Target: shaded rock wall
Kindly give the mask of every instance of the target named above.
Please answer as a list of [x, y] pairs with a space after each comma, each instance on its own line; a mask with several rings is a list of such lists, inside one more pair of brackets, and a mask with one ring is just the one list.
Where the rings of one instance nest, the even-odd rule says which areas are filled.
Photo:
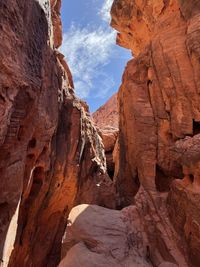
[[[121, 87], [118, 95], [120, 111], [119, 128], [119, 171], [116, 175], [116, 186], [119, 197], [119, 206], [123, 207], [133, 203], [137, 205], [142, 219], [146, 226], [147, 235], [149, 240], [149, 248], [152, 261], [156, 266], [163, 261], [176, 263], [180, 266], [199, 266], [200, 237], [199, 178], [199, 166], [200, 158], [198, 154], [198, 147], [200, 128], [200, 109], [199, 92], [200, 88], [199, 79], [200, 73], [199, 52], [200, 33], [199, 29], [200, 23], [200, 6], [199, 1], [160, 0], [156, 1], [123, 0], [115, 0], [111, 9], [112, 19], [111, 25], [118, 31], [117, 43], [126, 48], [131, 49], [135, 58], [128, 62], [124, 73]], [[176, 234], [172, 228], [176, 228]], [[159, 217], [160, 223], [156, 222]]]
[[106, 174], [106, 165], [102, 142], [88, 115], [87, 107], [73, 95], [73, 81], [68, 67], [61, 54], [55, 50], [61, 43], [61, 24], [59, 16], [60, 1], [37, 0], [9, 0], [0, 2], [0, 120], [1, 124], [0, 135], [0, 175], [1, 179], [0, 188], [0, 254], [1, 266], [33, 267], [48, 266], [56, 266], [60, 258], [61, 241], [67, 220], [68, 212], [74, 205], [82, 202], [89, 203], [97, 203], [101, 205], [112, 205], [111, 181]]

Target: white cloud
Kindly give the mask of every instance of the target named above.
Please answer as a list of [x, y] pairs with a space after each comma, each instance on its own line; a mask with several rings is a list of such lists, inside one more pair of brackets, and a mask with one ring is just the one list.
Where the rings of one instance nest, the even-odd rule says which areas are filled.
[[100, 10], [99, 9], [99, 14], [104, 21], [109, 22], [110, 22], [111, 17], [110, 16], [110, 11], [113, 1], [114, 0], [104, 0], [104, 2]]
[[101, 81], [99, 85], [100, 89], [98, 92], [96, 92], [95, 98], [103, 98], [108, 95], [109, 91], [115, 84], [113, 77], [106, 74], [107, 73], [103, 73], [102, 72], [101, 77], [99, 77]]
[[72, 72], [75, 83], [76, 92], [79, 96], [83, 98], [87, 98], [91, 93], [93, 86], [94, 88], [95, 79], [102, 88], [101, 93], [101, 97], [105, 96], [113, 84], [114, 83], [112, 77], [110, 77], [103, 71], [103, 67], [108, 63], [113, 55], [114, 48], [115, 42], [115, 34], [113, 30], [105, 29], [102, 25], [95, 29], [89, 25], [84, 28], [82, 28], [76, 25], [72, 24], [68, 32], [64, 33], [63, 38], [63, 44], [61, 48], [62, 53], [64, 54]]

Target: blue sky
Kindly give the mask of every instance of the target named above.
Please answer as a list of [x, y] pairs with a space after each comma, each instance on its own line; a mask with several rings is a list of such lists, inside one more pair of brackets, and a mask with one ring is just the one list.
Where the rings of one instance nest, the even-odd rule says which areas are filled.
[[63, 44], [61, 48], [61, 51], [65, 56], [72, 73], [75, 85], [76, 94], [87, 102], [92, 112], [107, 101], [112, 94], [117, 91], [120, 85], [123, 71], [127, 61], [132, 57], [129, 51], [120, 47], [115, 44], [116, 32], [109, 26], [110, 18], [109, 11], [113, 0], [66, 0], [62, 2], [62, 13], [61, 11], [63, 27]]

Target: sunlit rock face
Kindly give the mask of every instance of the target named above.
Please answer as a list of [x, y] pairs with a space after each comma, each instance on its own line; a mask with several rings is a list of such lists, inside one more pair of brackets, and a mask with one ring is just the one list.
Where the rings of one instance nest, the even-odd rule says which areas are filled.
[[106, 158], [107, 167], [107, 171], [111, 179], [113, 179], [114, 175], [115, 172], [117, 168], [118, 152], [116, 153], [118, 145], [118, 141], [119, 121], [119, 116], [117, 98], [117, 94], [115, 93], [108, 101], [95, 112], [92, 115], [93, 120], [98, 130], [103, 142]]
[[[158, 232], [163, 234], [163, 239], [166, 238], [166, 230], [162, 227], [160, 218], [161, 214], [156, 214], [153, 203], [150, 201], [150, 194], [140, 191], [143, 197], [134, 205], [125, 208], [120, 211], [108, 209], [94, 205], [80, 205], [72, 209], [69, 216], [67, 228], [63, 239], [62, 254], [63, 258], [58, 267], [79, 267], [83, 266], [92, 267], [97, 266], [108, 267], [152, 267], [156, 266], [161, 267], [169, 267], [188, 266], [185, 262], [181, 254], [177, 251], [175, 247], [171, 246], [174, 251], [169, 253], [176, 255], [179, 259], [180, 266], [172, 261], [172, 259], [168, 254], [168, 260], [157, 259], [157, 265], [152, 257], [158, 253], [158, 251], [151, 252], [148, 236], [149, 232], [157, 229], [153, 223], [154, 219], [160, 226]], [[175, 231], [169, 227], [167, 233], [175, 235]], [[152, 211], [152, 216], [147, 215], [146, 208]], [[165, 249], [163, 246], [163, 255], [167, 256]], [[157, 239], [151, 239], [152, 243], [159, 241]], [[143, 211], [142, 212], [140, 205], [144, 206]], [[142, 221], [141, 219], [145, 215]]]
[[200, 266], [200, 242], [199, 169], [200, 159], [198, 149], [199, 145], [200, 121], [200, 101], [199, 97], [200, 85], [199, 81], [200, 75], [199, 51], [200, 35], [200, 1], [157, 0], [153, 1], [134, 0], [115, 0], [111, 11], [112, 19], [111, 24], [118, 32], [117, 43], [122, 46], [131, 50], [135, 58], [128, 62], [118, 95], [119, 103], [119, 171], [116, 178], [117, 193], [119, 197], [119, 206], [123, 207], [133, 203], [138, 207], [141, 219], [146, 225], [147, 237], [149, 241], [150, 258], [155, 266], [165, 261], [184, 266]]
[[68, 213], [73, 206], [82, 203], [93, 203], [113, 207], [112, 182], [106, 173], [106, 162], [102, 142], [90, 118], [86, 105], [75, 97], [73, 91], [73, 80], [69, 69], [61, 54], [53, 49], [61, 44], [62, 37], [60, 19], [59, 15], [60, 1], [34, 0], [27, 1], [21, 0], [0, 1], [0, 124], [0, 175], [1, 179], [0, 186], [0, 266], [32, 267], [56, 266], [60, 259], [61, 240], [67, 221]]
[[117, 93], [115, 93], [109, 100], [92, 114], [93, 119], [96, 125], [101, 129], [106, 128], [109, 126], [118, 129], [119, 123], [118, 124], [119, 119], [118, 104], [117, 97]]
[[62, 24], [60, 14], [61, 4], [61, 0], [50, 0], [51, 8], [51, 14], [53, 30], [53, 34], [54, 44], [55, 48], [57, 48], [61, 46], [62, 42]]
[[[127, 215], [129, 212], [136, 223], [138, 220], [138, 216], [135, 207], [127, 208], [121, 211], [111, 210], [101, 207], [93, 205], [81, 205], [73, 208], [69, 216], [67, 231], [63, 239], [63, 251], [62, 251], [64, 258], [59, 265], [59, 267], [79, 267], [83, 266], [92, 267], [97, 266], [108, 267], [152, 267], [152, 265], [149, 261], [149, 259], [145, 259], [146, 253], [145, 245], [141, 247], [142, 237], [142, 232], [141, 230], [143, 226], [139, 223], [135, 228], [128, 219]], [[137, 235], [137, 241], [134, 240]]]

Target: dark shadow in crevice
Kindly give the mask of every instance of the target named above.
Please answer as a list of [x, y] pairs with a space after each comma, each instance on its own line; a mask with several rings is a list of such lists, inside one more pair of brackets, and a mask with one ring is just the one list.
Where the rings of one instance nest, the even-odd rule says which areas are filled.
[[173, 170], [170, 171], [172, 172], [167, 171], [167, 172], [161, 168], [157, 163], [156, 165], [156, 174], [155, 179], [156, 189], [160, 192], [169, 192], [171, 185], [172, 181], [175, 179], [183, 179], [184, 175], [183, 176], [182, 166], [180, 165], [175, 166]]
[[194, 175], [193, 174], [189, 174], [189, 179], [192, 184], [194, 181]]
[[200, 123], [195, 121], [194, 119], [193, 122], [193, 136], [199, 134], [200, 134]]
[[135, 201], [134, 198], [138, 191], [140, 187], [139, 175], [137, 169], [133, 177], [130, 172], [130, 177], [128, 174], [127, 177], [131, 178], [129, 177], [133, 178], [128, 180], [125, 182], [123, 181], [122, 180], [120, 184], [118, 179], [118, 184], [115, 186], [117, 187], [116, 189], [118, 197], [117, 198], [116, 209], [119, 210], [120, 210], [130, 205], [134, 204]]
[[108, 174], [111, 179], [112, 180], [113, 180], [114, 174], [114, 167], [113, 169], [109, 169], [107, 170]]
[[107, 168], [107, 172], [109, 176], [111, 179], [112, 180], [113, 180], [115, 169], [115, 164], [113, 160], [113, 157], [112, 152], [114, 151], [107, 151], [105, 154], [106, 158]]
[[156, 174], [155, 179], [156, 189], [160, 192], [166, 192], [170, 190], [170, 186], [172, 179], [169, 178], [168, 175], [166, 175], [160, 166], [156, 165]]
[[28, 148], [32, 148], [31, 149], [36, 147], [36, 140], [37, 139], [33, 138], [29, 141]]

